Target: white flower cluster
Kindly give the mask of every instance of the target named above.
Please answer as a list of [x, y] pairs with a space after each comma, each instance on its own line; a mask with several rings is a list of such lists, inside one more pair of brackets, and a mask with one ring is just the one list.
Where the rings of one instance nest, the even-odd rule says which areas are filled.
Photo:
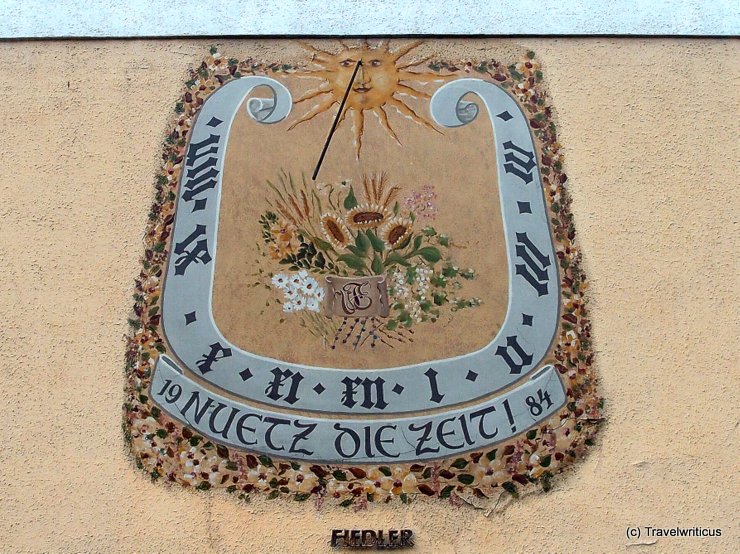
[[418, 265], [415, 270], [415, 275], [412, 284], [407, 283], [407, 274], [405, 270], [395, 270], [391, 277], [391, 295], [395, 301], [403, 304], [415, 323], [419, 323], [423, 321], [424, 313], [421, 307], [421, 302], [427, 300], [427, 295], [429, 291], [431, 277], [433, 274], [433, 270], [425, 265]]
[[284, 297], [283, 307], [283, 311], [287, 313], [292, 313], [304, 310], [316, 312], [320, 312], [320, 303], [324, 299], [325, 291], [314, 278], [310, 276], [306, 270], [302, 270], [297, 273], [291, 274], [280, 273], [273, 276], [271, 280], [272, 284], [283, 293]]

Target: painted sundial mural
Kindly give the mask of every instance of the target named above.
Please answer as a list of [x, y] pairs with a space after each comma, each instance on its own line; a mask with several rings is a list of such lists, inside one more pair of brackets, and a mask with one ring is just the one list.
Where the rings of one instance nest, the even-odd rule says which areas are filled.
[[[549, 489], [551, 476], [586, 452], [600, 417], [582, 275], [555, 124], [535, 53], [526, 51], [517, 61], [468, 60], [448, 42], [399, 40], [285, 41], [286, 60], [231, 59], [214, 49], [186, 83], [165, 144], [137, 287], [127, 359], [129, 395], [125, 408], [125, 432], [138, 463], [151, 477], [201, 489], [222, 488], [241, 494], [288, 495], [297, 500], [333, 498], [342, 505], [430, 496], [450, 498], [512, 494], [538, 486]], [[478, 41], [493, 52], [493, 42]]]

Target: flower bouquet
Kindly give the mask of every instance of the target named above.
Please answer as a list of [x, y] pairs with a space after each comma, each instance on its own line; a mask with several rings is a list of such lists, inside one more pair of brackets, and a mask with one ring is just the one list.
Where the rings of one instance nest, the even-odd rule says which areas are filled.
[[[275, 183], [267, 181], [271, 191], [270, 208], [261, 214], [262, 242], [271, 258], [288, 270], [270, 274], [270, 285], [280, 293], [283, 312], [305, 314], [307, 326], [334, 348], [343, 344], [356, 349], [368, 342], [371, 347], [381, 344], [391, 347], [413, 341], [414, 325], [437, 322], [442, 314], [480, 305], [480, 299], [462, 297], [460, 293], [465, 281], [476, 278], [474, 270], [457, 268], [450, 253], [455, 246], [450, 236], [438, 232], [430, 223], [437, 213], [436, 195], [429, 185], [401, 199], [402, 188], [392, 184], [385, 173], [364, 176], [357, 193], [349, 181], [309, 186], [304, 177], [298, 181], [289, 174], [283, 172]], [[328, 324], [317, 315], [323, 311]]]

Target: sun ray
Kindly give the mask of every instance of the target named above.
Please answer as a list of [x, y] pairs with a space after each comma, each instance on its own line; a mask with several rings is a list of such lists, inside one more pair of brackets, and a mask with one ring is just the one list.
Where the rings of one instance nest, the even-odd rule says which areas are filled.
[[417, 40], [402, 46], [395, 50], [389, 53], [393, 56], [393, 60], [396, 61], [407, 54], [415, 49], [419, 46], [425, 41], [421, 40]]
[[422, 58], [418, 60], [413, 60], [409, 62], [405, 62], [395, 67], [400, 70], [406, 69], [420, 65], [428, 61], [433, 58], [433, 54]]
[[308, 121], [312, 119], [321, 113], [328, 111], [337, 101], [332, 97], [325, 100], [320, 104], [317, 105], [312, 108], [300, 118], [289, 127], [288, 130], [291, 130], [301, 123]]
[[439, 81], [456, 78], [458, 76], [454, 74], [448, 74], [444, 75], [436, 73], [428, 72], [420, 73], [402, 70], [398, 72], [399, 80], [402, 81], [408, 80], [422, 82], [428, 82]]
[[362, 147], [362, 136], [364, 128], [364, 115], [362, 110], [352, 109], [352, 114], [354, 137], [354, 141], [356, 152], [356, 158], [359, 159], [361, 147]]
[[401, 142], [393, 129], [390, 124], [388, 118], [387, 113], [382, 105], [377, 107], [372, 110], [378, 117], [383, 127], [396, 142], [401, 146]]
[[318, 78], [328, 80], [331, 76], [331, 72], [327, 70], [323, 69], [308, 69], [296, 71], [293, 75], [304, 78]]
[[417, 98], [426, 99], [430, 99], [431, 95], [423, 91], [420, 91], [406, 84], [399, 83], [397, 87], [397, 92], [405, 94]]
[[430, 129], [442, 134], [439, 130], [434, 127], [431, 123], [419, 115], [409, 106], [399, 99], [394, 96], [389, 99], [387, 103], [396, 109], [401, 114], [410, 118], [414, 121]]
[[299, 41], [299, 46], [312, 53], [314, 58], [318, 59], [322, 59], [326, 62], [331, 61], [336, 55], [326, 50], [321, 49], [307, 43]]
[[304, 93], [301, 97], [294, 101], [295, 104], [314, 98], [323, 94], [331, 93], [332, 89], [331, 86], [326, 83], [322, 83], [318, 88], [309, 90]]
[[343, 121], [344, 121], [349, 110], [349, 108], [345, 106], [345, 108], [341, 114], [339, 118], [337, 123], [337, 127], [339, 127]]

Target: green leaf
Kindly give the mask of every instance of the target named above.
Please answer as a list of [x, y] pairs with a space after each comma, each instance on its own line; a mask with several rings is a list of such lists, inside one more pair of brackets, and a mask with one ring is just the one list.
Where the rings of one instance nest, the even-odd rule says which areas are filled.
[[226, 469], [231, 471], [235, 471], [239, 469], [237, 464], [230, 460], [225, 464]]
[[382, 466], [377, 469], [384, 475], [384, 476], [389, 477], [393, 474], [392, 473], [389, 467], [385, 466]]
[[261, 464], [262, 465], [266, 467], [274, 467], [274, 465], [272, 461], [268, 456], [264, 455], [260, 455], [258, 458]]
[[347, 249], [351, 251], [354, 255], [361, 258], [364, 257], [364, 253], [361, 249], [354, 245], [347, 245]]
[[469, 485], [473, 483], [475, 479], [473, 475], [469, 474], [461, 474], [459, 475], [458, 476], [458, 481], [466, 485]]
[[496, 458], [497, 450], [498, 449], [493, 449], [486, 454], [486, 458], [490, 461], [494, 460]]
[[347, 196], [344, 200], [343, 205], [346, 210], [350, 210], [357, 206], [358, 203], [353, 191], [353, 188], [350, 186], [349, 192]]
[[366, 234], [374, 250], [379, 253], [383, 252], [385, 249], [385, 243], [371, 230], [367, 230]]
[[322, 250], [326, 251], [332, 249], [332, 247], [330, 243], [324, 240], [317, 237], [313, 237], [313, 242], [315, 246]]
[[400, 205], [398, 201], [394, 204], [393, 208], [393, 212], [395, 216], [399, 216], [398, 215], [400, 211]]
[[373, 261], [371, 265], [371, 270], [373, 274], [377, 275], [381, 275], [383, 271], [383, 265], [382, 261], [378, 255], [376, 254], [373, 259]]
[[207, 491], [208, 490], [211, 488], [211, 484], [207, 481], [202, 481], [196, 488], [199, 490]]
[[540, 465], [543, 467], [549, 467], [551, 463], [551, 455], [548, 454], [540, 459]]
[[309, 493], [303, 492], [299, 492], [295, 494], [294, 499], [296, 501], [302, 502], [303, 501], [307, 500], [312, 495]]
[[441, 254], [437, 248], [433, 247], [426, 247], [415, 251], [412, 254], [420, 256], [425, 260], [431, 263], [435, 263], [441, 259]]
[[270, 493], [267, 497], [268, 500], [272, 500], [277, 498], [280, 494], [281, 493], [277, 490], [274, 490], [270, 492]]
[[418, 250], [421, 245], [423, 238], [420, 234], [419, 236], [418, 236], [414, 239], [414, 243], [413, 250]]
[[397, 250], [402, 250], [404, 249], [410, 244], [412, 236], [410, 235], [400, 243], [393, 247]]
[[346, 481], [347, 477], [345, 472], [340, 470], [335, 470], [332, 474], [334, 478], [338, 481]]
[[422, 229], [422, 233], [426, 236], [433, 236], [437, 234], [437, 232], [433, 227], [429, 226]]
[[462, 458], [458, 458], [451, 466], [457, 469], [463, 469], [467, 466], [469, 462], [466, 460]]
[[410, 503], [410, 499], [408, 495], [405, 493], [401, 493], [399, 497], [402, 502], [402, 503], [406, 504]]
[[358, 231], [355, 241], [356, 247], [364, 254], [370, 248], [371, 244], [369, 238], [362, 231]]
[[343, 254], [338, 257], [338, 261], [344, 262], [350, 269], [360, 270], [365, 268], [365, 264], [362, 258], [358, 256], [351, 254]]
[[340, 503], [339, 505], [342, 507], [348, 507], [353, 504], [354, 500], [354, 498], [348, 498]]
[[388, 254], [385, 262], [385, 266], [388, 267], [392, 265], [397, 264], [407, 267], [410, 267], [411, 265], [405, 258], [396, 252], [392, 252]]
[[446, 498], [450, 497], [451, 494], [455, 487], [454, 485], [449, 485], [445, 487], [444, 487], [440, 493], [440, 498]]
[[527, 431], [526, 438], [529, 440], [533, 440], [535, 439], [537, 435], [537, 430], [535, 429], [533, 429], [528, 432]]
[[398, 326], [398, 321], [394, 320], [391, 320], [386, 323], [386, 328], [391, 331], [395, 330]]
[[164, 429], [159, 429], [155, 432], [158, 437], [163, 439], [167, 437], [168, 436], [168, 432]]
[[508, 481], [504, 483], [501, 486], [515, 498], [518, 498], [519, 494], [518, 493], [516, 485], [512, 482]]

